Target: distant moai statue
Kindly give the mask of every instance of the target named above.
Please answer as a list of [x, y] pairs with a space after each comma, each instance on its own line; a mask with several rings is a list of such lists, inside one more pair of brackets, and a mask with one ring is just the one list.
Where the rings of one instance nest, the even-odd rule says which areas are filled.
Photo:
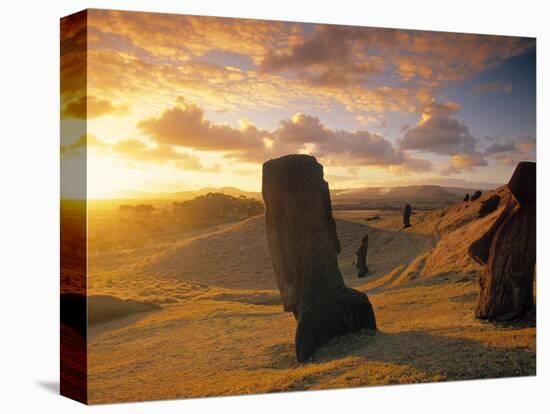
[[473, 201], [474, 201], [481, 197], [482, 193], [482, 192], [478, 190], [476, 191], [475, 191], [473, 195], [472, 195], [470, 200]]
[[470, 246], [468, 252], [471, 257], [479, 263], [485, 266], [481, 273], [479, 281], [480, 287], [475, 313], [478, 318], [493, 320], [507, 320], [519, 317], [533, 306], [533, 287], [536, 258], [536, 162], [521, 162], [517, 166], [508, 184], [508, 188], [512, 195], [502, 212], [487, 232]]
[[368, 244], [368, 234], [365, 234], [361, 241], [361, 245], [360, 246], [355, 253], [357, 257], [358, 278], [364, 277], [369, 271], [366, 261], [367, 256]]
[[411, 227], [410, 221], [410, 217], [412, 212], [412, 208], [410, 204], [406, 204], [406, 205], [403, 212], [403, 227], [406, 228]]
[[334, 337], [365, 329], [376, 329], [376, 323], [373, 309], [366, 294], [346, 287], [339, 269], [337, 257], [340, 252], [340, 246], [333, 217], [328, 183], [323, 179], [323, 168], [314, 157], [306, 155], [289, 155], [263, 163], [262, 193], [266, 208], [266, 229], [268, 245], [275, 275], [285, 311], [293, 313], [297, 321], [297, 327], [295, 335], [296, 357], [298, 362], [307, 361], [321, 345]]
[[463, 201], [466, 202], [470, 201], [470, 196], [468, 192], [465, 196]]

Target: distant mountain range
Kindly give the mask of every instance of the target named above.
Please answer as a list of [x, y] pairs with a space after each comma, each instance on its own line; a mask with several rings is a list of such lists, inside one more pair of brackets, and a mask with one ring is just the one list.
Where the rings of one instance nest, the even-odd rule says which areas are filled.
[[158, 192], [158, 193], [130, 190], [121, 192], [112, 198], [121, 199], [129, 199], [152, 200], [188, 200], [210, 193], [222, 193], [236, 197], [244, 196], [262, 200], [261, 193], [245, 191], [234, 187], [224, 187], [220, 188], [206, 187], [201, 189], [176, 192]]
[[[416, 200], [420, 199], [425, 200], [431, 200], [455, 202], [461, 200], [466, 193], [473, 193], [477, 188], [450, 187], [435, 185], [412, 185], [408, 186], [388, 187], [375, 187], [348, 189], [336, 189], [331, 191], [331, 196], [334, 202], [339, 202], [363, 200], [405, 199]], [[156, 193], [130, 190], [122, 193], [115, 198], [120, 199], [163, 200], [189, 200], [202, 195], [213, 192], [219, 192], [236, 197], [243, 196], [253, 198], [262, 201], [261, 192], [246, 191], [233, 187], [228, 187], [219, 188], [207, 187], [198, 190], [194, 190], [175, 192], [162, 192]]]
[[455, 187], [445, 187], [437, 185], [413, 185], [409, 186], [389, 187], [375, 187], [355, 189], [332, 190], [332, 198], [339, 201], [346, 200], [371, 199], [412, 199], [410, 200], [420, 199], [456, 201], [463, 198], [466, 193], [473, 193], [475, 189]]

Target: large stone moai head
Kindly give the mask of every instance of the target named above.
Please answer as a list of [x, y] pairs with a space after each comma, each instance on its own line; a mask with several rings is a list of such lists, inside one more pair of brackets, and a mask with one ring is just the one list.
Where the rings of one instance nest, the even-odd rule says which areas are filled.
[[480, 276], [480, 288], [475, 313], [478, 318], [494, 320], [506, 320], [518, 317], [533, 306], [533, 286], [536, 257], [536, 164], [532, 162], [523, 162], [518, 164], [514, 173], [508, 184], [509, 189], [513, 196], [508, 202], [500, 215], [488, 231], [472, 244], [468, 251], [469, 255], [479, 263], [485, 265]]
[[345, 287], [338, 265], [339, 243], [332, 211], [328, 184], [323, 178], [323, 168], [314, 157], [306, 155], [289, 155], [284, 157], [268, 161], [263, 166], [262, 192], [266, 208], [266, 222], [267, 238], [274, 270], [285, 311], [293, 312], [298, 322], [296, 337], [296, 352], [298, 361], [304, 361], [321, 345], [334, 336], [355, 331], [361, 328], [375, 328], [374, 312], [365, 294]]
[[294, 311], [305, 296], [319, 294], [318, 289], [313, 289], [316, 284], [332, 290], [341, 289], [344, 285], [338, 266], [337, 257], [340, 252], [340, 246], [332, 213], [328, 184], [323, 178], [323, 168], [314, 157], [303, 155], [291, 155], [266, 162], [263, 167], [263, 181], [262, 192], [266, 207], [266, 216], [267, 236], [276, 277], [286, 311]]

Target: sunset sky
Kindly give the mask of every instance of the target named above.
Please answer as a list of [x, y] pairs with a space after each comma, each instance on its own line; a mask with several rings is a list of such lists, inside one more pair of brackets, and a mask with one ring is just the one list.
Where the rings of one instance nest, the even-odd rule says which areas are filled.
[[[262, 162], [289, 153], [312, 153], [325, 167], [325, 175], [332, 188], [433, 184], [488, 187], [507, 181], [518, 160], [535, 160], [536, 116], [536, 55], [534, 39], [511, 37], [445, 33], [206, 17], [92, 10], [88, 12], [87, 95], [77, 94], [71, 84], [78, 71], [72, 70], [69, 47], [62, 54], [62, 159], [68, 160], [88, 142], [88, 194], [89, 198], [117, 197], [129, 190], [153, 192], [178, 191], [210, 187], [234, 186], [247, 190], [260, 191]], [[65, 28], [62, 41], [77, 42], [87, 35], [81, 27]], [[87, 135], [81, 137], [79, 125], [87, 112]]]

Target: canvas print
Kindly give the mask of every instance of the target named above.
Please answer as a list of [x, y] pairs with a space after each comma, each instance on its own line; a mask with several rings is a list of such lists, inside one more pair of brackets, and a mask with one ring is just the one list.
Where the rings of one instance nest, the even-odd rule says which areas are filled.
[[434, 382], [536, 375], [536, 42], [534, 38], [105, 10], [87, 10], [61, 18], [61, 394], [90, 404]]

